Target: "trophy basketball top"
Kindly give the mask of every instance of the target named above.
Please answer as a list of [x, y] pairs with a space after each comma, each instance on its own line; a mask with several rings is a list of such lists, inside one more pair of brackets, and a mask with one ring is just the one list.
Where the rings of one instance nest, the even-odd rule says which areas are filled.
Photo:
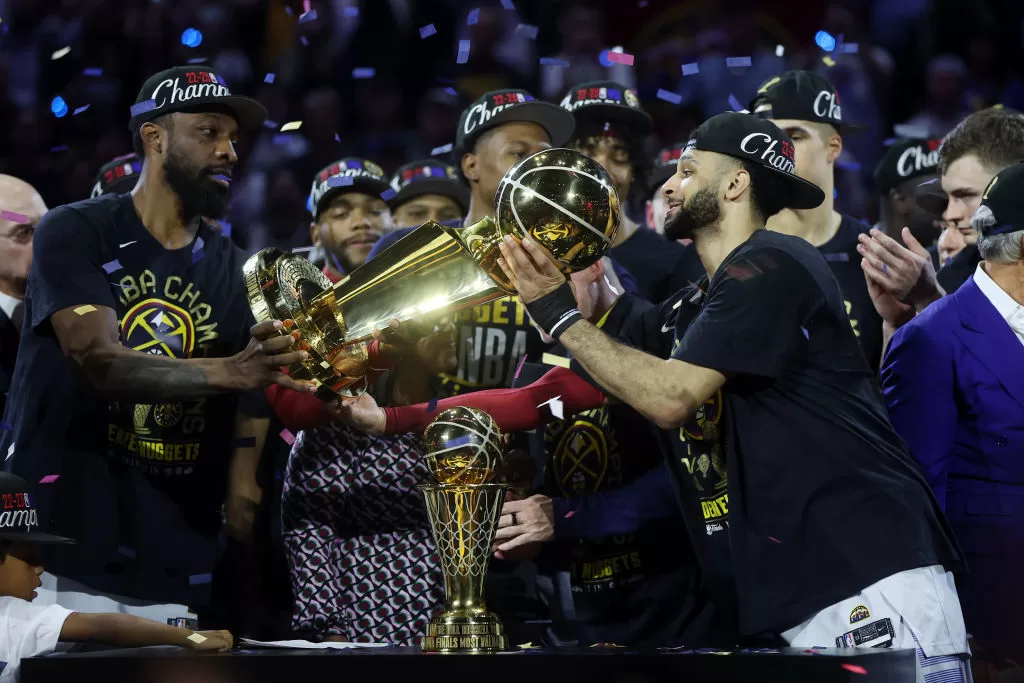
[[505, 448], [502, 434], [493, 418], [488, 413], [475, 408], [458, 406], [443, 411], [429, 424], [424, 433], [423, 439], [428, 467], [437, 481], [443, 484], [465, 485], [484, 484], [492, 481], [497, 470], [504, 462]]
[[536, 153], [519, 162], [508, 171], [499, 183], [495, 196], [496, 220], [505, 231], [522, 236], [529, 235], [548, 250], [566, 274], [587, 268], [601, 258], [611, 246], [619, 224], [620, 202], [613, 180], [598, 162], [586, 155], [571, 149], [555, 148]]

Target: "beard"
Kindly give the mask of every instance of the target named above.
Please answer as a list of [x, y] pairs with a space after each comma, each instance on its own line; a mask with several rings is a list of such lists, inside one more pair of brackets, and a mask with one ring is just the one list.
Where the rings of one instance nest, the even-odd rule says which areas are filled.
[[697, 231], [717, 222], [720, 218], [721, 212], [716, 194], [712, 189], [704, 188], [694, 193], [688, 201], [683, 203], [674, 215], [666, 220], [664, 228], [665, 236], [670, 239], [693, 239]]
[[169, 148], [164, 170], [166, 181], [179, 198], [183, 206], [184, 219], [186, 223], [198, 216], [214, 219], [222, 218], [226, 212], [228, 204], [229, 190], [211, 178], [210, 174], [219, 169], [211, 168], [196, 168], [172, 141]]

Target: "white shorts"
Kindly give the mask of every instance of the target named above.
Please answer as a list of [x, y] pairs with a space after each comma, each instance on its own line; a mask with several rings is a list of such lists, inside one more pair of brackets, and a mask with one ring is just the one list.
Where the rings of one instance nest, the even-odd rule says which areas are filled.
[[880, 647], [913, 649], [917, 650], [918, 678], [919, 683], [957, 683], [971, 681], [967, 635], [952, 573], [936, 565], [897, 573], [872, 584], [853, 596], [822, 610], [801, 624], [782, 633], [782, 637], [793, 647]]
[[58, 604], [72, 611], [87, 613], [113, 613], [130, 614], [166, 624], [168, 619], [190, 618], [195, 620], [196, 616], [186, 606], [177, 604], [157, 604], [128, 597], [104, 593], [67, 578], [45, 572], [40, 576], [42, 584], [37, 591], [37, 597], [33, 602], [41, 605]]

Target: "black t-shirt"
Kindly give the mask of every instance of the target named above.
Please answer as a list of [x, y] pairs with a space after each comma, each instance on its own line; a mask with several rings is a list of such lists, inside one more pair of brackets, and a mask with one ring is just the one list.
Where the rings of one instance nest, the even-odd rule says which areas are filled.
[[694, 277], [699, 278], [704, 271], [695, 251], [665, 238], [649, 228], [641, 226], [621, 244], [610, 249], [609, 256], [626, 268], [638, 282], [638, 294], [649, 301], [659, 303], [686, 286]]
[[864, 273], [861, 267], [861, 257], [856, 248], [858, 244], [858, 235], [869, 230], [870, 226], [844, 214], [837, 232], [827, 243], [818, 247], [838, 283], [843, 296], [845, 310], [870, 367], [877, 373], [881, 361], [882, 345], [882, 320], [875, 309], [869, 294]]
[[957, 568], [961, 555], [928, 484], [889, 422], [879, 390], [849, 323], [843, 296], [826, 262], [810, 244], [798, 238], [761, 229], [728, 256], [713, 276], [701, 312], [688, 328], [672, 358], [722, 372], [729, 377], [724, 387], [730, 542], [743, 634], [783, 630], [885, 577], [904, 570], [936, 564]]
[[952, 294], [974, 274], [981, 259], [977, 244], [969, 244], [950, 259], [937, 273], [937, 280], [947, 295]]
[[[677, 645], [703, 606], [698, 597], [699, 574], [685, 525], [681, 516], [650, 523], [636, 533], [597, 539], [582, 539], [558, 543], [555, 551], [564, 556], [569, 574], [579, 637], [583, 643], [609, 642], [637, 646]], [[549, 423], [543, 431], [546, 492], [553, 497], [574, 498], [627, 485], [656, 467], [668, 476], [653, 426], [634, 409], [624, 404], [611, 404]], [[600, 325], [607, 334], [615, 336], [654, 306], [636, 296], [624, 293]], [[566, 352], [560, 345], [549, 352], [561, 356]]]
[[121, 344], [141, 352], [177, 358], [227, 357], [246, 346], [252, 321], [241, 272], [245, 255], [218, 231], [201, 225], [193, 244], [178, 250], [165, 250], [140, 222], [129, 195], [109, 195], [53, 209], [43, 218], [36, 232], [25, 323], [5, 418], [12, 425], [13, 453], [7, 466], [33, 484], [48, 474], [60, 475], [55, 484], [37, 486], [43, 514], [53, 531], [76, 539], [78, 543], [53, 552], [47, 569], [102, 591], [145, 600], [201, 605], [207, 596], [217, 545], [237, 402], [235, 395], [157, 404], [138, 404], [100, 399], [78, 383], [72, 363], [64, 354], [50, 324], [50, 315], [70, 307], [108, 306], [118, 314]]

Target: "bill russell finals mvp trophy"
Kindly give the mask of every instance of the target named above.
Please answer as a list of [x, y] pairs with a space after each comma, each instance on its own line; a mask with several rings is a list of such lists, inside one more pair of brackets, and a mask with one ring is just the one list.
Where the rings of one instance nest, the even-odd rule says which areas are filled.
[[496, 653], [508, 648], [508, 640], [501, 621], [487, 610], [483, 596], [486, 571], [490, 561], [492, 545], [508, 486], [494, 482], [497, 470], [503, 465], [505, 450], [502, 435], [492, 417], [484, 411], [467, 407], [456, 407], [440, 412], [426, 429], [423, 436], [430, 481], [420, 486], [444, 578], [446, 598], [443, 611], [431, 620], [421, 646], [424, 652], [447, 653]]
[[249, 258], [243, 267], [249, 302], [256, 320], [294, 320], [310, 357], [287, 368], [294, 378], [313, 382], [322, 400], [332, 400], [338, 395], [357, 395], [365, 390], [368, 348], [374, 329], [384, 329], [392, 319], [430, 323], [456, 311], [516, 292], [497, 264], [499, 243], [506, 235], [527, 236], [546, 247], [567, 274], [594, 264], [610, 247], [619, 223], [619, 200], [612, 179], [596, 161], [576, 151], [558, 148], [539, 152], [517, 163], [500, 181], [496, 195], [496, 215], [458, 229], [429, 221], [335, 284], [307, 259], [275, 249], [265, 249]]

